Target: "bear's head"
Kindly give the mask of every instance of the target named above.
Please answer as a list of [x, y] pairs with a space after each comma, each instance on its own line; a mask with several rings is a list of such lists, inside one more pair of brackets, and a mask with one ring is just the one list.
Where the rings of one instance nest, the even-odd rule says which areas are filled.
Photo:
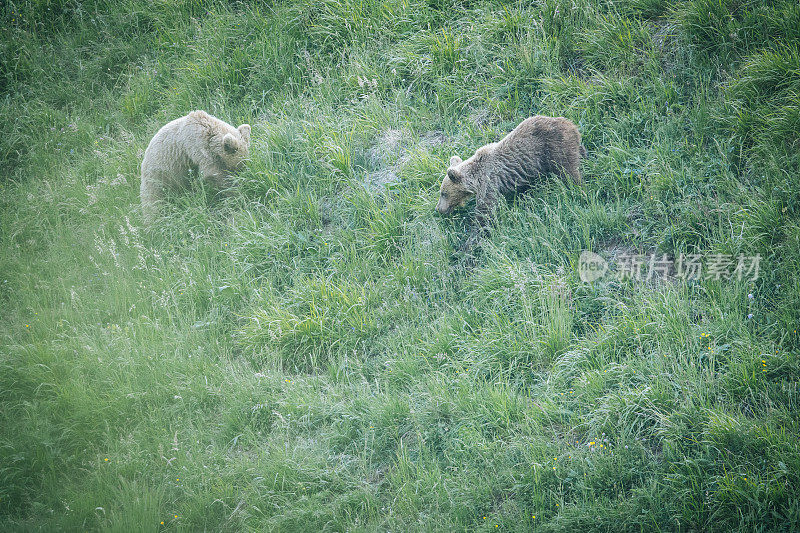
[[475, 186], [478, 181], [489, 153], [488, 147], [483, 147], [467, 160], [463, 162], [460, 157], [456, 156], [451, 157], [447, 174], [442, 183], [440, 191], [440, 196], [436, 208], [439, 213], [444, 215], [448, 214], [458, 207], [464, 206], [475, 193]]
[[247, 124], [241, 124], [235, 133], [226, 133], [222, 140], [222, 154], [220, 154], [227, 168], [231, 170], [236, 170], [240, 168], [249, 155], [250, 137], [251, 127]]

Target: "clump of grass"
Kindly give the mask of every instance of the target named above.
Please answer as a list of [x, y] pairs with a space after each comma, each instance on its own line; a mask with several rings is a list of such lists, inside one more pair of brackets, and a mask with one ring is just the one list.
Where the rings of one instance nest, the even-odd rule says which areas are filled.
[[283, 305], [274, 303], [260, 308], [252, 313], [249, 323], [243, 331], [243, 342], [248, 346], [257, 348], [263, 346], [278, 350], [283, 364], [286, 368], [296, 371], [309, 371], [324, 365], [326, 361], [338, 354], [346, 354], [362, 346], [361, 342], [375, 334], [379, 325], [367, 310], [373, 306], [371, 299], [375, 297], [363, 289], [359, 290], [354, 286], [348, 287], [322, 279], [300, 279], [295, 282], [295, 286], [282, 297]]
[[592, 68], [605, 71], [612, 68], [618, 71], [631, 71], [640, 69], [654, 54], [652, 49], [653, 39], [645, 24], [637, 19], [621, 17], [615, 14], [601, 16], [601, 23], [583, 38], [579, 44], [587, 65]]
[[800, 53], [795, 46], [781, 46], [761, 51], [748, 58], [742, 66], [737, 77], [730, 86], [728, 93], [731, 100], [732, 112], [727, 118], [732, 130], [739, 136], [746, 145], [791, 150], [797, 145], [798, 139], [797, 133], [800, 122], [800, 108], [797, 104], [796, 96], [800, 90]]

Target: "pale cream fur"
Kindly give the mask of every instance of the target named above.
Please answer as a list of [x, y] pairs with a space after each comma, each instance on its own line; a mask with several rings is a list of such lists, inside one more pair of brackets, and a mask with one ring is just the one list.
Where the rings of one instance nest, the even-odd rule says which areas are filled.
[[141, 179], [140, 194], [144, 219], [146, 224], [152, 223], [158, 215], [158, 205], [164, 198], [167, 191], [187, 187], [191, 173], [207, 182], [219, 191], [224, 191], [230, 188], [229, 176], [240, 168], [249, 155], [251, 127], [246, 123], [237, 128], [199, 109], [168, 123], [159, 130], [148, 145], [141, 166]]

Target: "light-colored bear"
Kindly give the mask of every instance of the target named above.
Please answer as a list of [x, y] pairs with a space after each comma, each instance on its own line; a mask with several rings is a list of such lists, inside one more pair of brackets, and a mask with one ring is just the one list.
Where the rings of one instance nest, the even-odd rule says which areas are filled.
[[144, 222], [150, 225], [158, 215], [158, 203], [164, 199], [166, 191], [179, 190], [188, 186], [191, 172], [220, 191], [225, 191], [230, 187], [229, 176], [241, 167], [249, 154], [251, 127], [247, 123], [235, 128], [227, 123], [202, 111], [194, 111], [163, 126], [151, 140], [145, 152], [141, 167], [141, 180], [140, 193]]
[[579, 165], [581, 158], [586, 156], [586, 149], [581, 143], [581, 136], [575, 124], [563, 117], [556, 118], [537, 115], [526, 119], [500, 141], [480, 147], [471, 158], [464, 161], [456, 155], [451, 158], [447, 174], [441, 185], [439, 201], [435, 209], [442, 214], [449, 214], [454, 208], [462, 206], [472, 197], [476, 198], [476, 224], [471, 235], [462, 246], [462, 251], [471, 248], [487, 232], [493, 210], [501, 195], [520, 192], [530, 188], [544, 175], [552, 173], [563, 177], [569, 175], [578, 185], [582, 181]]

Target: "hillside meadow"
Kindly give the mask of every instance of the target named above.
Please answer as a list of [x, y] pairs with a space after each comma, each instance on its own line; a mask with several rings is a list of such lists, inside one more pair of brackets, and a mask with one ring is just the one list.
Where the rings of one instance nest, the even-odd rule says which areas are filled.
[[[463, 0], [343, 0], [252, 2], [212, 0], [6, 0], [0, 10], [0, 530], [9, 531], [789, 531], [800, 527], [800, 336], [800, 4], [795, 0]], [[587, 150], [582, 187], [553, 178], [499, 206], [493, 233], [469, 257], [457, 251], [472, 223], [472, 205], [449, 218], [434, 213], [440, 184], [452, 154], [465, 158], [535, 114], [567, 117], [579, 126]], [[149, 140], [162, 125], [197, 108], [253, 129], [250, 158], [235, 195], [222, 201], [201, 185], [174, 197], [154, 228], [144, 228], [139, 207], [139, 163]], [[616, 276], [582, 282], [579, 258], [588, 249], [616, 267], [627, 257], [703, 258], [702, 276]], [[734, 275], [740, 257], [758, 258], [758, 269]], [[712, 275], [715, 259], [732, 259], [723, 275]]]

